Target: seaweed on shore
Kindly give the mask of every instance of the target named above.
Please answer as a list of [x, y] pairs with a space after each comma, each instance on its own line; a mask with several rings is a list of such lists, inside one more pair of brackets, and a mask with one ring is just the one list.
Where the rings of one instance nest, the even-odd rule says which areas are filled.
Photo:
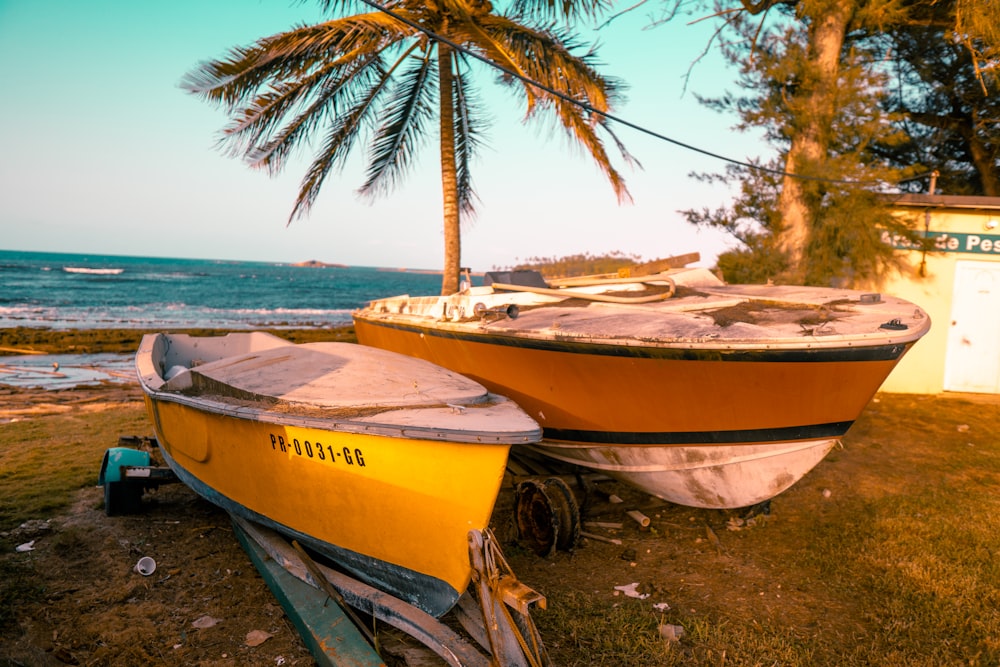
[[[107, 353], [130, 354], [135, 352], [143, 335], [150, 332], [142, 329], [58, 329], [24, 326], [0, 329], [0, 356], [30, 354], [90, 354]], [[333, 328], [290, 329], [271, 329], [266, 331], [296, 343], [324, 341], [357, 342], [352, 325]], [[175, 332], [201, 336], [223, 335], [231, 331], [222, 329], [187, 329]]]

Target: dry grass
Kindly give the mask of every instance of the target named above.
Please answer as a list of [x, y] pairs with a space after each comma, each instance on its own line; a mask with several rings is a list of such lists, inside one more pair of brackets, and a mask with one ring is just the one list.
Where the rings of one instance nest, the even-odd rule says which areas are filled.
[[[852, 665], [919, 666], [1000, 664], [1000, 444], [1000, 402], [993, 397], [980, 402], [963, 398], [881, 395], [870, 406], [839, 448], [801, 482], [771, 503], [773, 514], [735, 532], [732, 513], [650, 504], [646, 512], [654, 517], [652, 533], [643, 533], [627, 525], [617, 534], [626, 542], [622, 548], [593, 542], [574, 555], [559, 554], [547, 565], [520, 551], [510, 558], [521, 579], [548, 594], [551, 611], [535, 614], [559, 665]], [[611, 586], [634, 582], [653, 594], [646, 601], [614, 596]], [[687, 633], [679, 643], [662, 642], [656, 630], [661, 623], [683, 626]], [[667, 602], [671, 608], [662, 614], [653, 610], [653, 602]], [[620, 558], [625, 547], [635, 552], [627, 561]], [[707, 526], [719, 540], [718, 547], [708, 538]]]
[[[837, 449], [801, 482], [774, 500], [771, 515], [738, 527], [734, 513], [671, 506], [616, 485], [613, 490], [654, 520], [645, 532], [623, 517], [623, 507], [590, 502], [585, 518], [625, 522], [619, 531], [594, 530], [622, 540], [622, 546], [592, 541], [544, 560], [508, 542], [503, 546], [519, 579], [547, 596], [549, 609], [533, 613], [556, 665], [862, 666], [909, 667], [998, 665], [1000, 661], [1000, 405], [999, 397], [879, 395]], [[0, 541], [0, 646], [41, 647], [50, 659], [61, 648], [89, 665], [94, 659], [141, 646], [162, 664], [274, 664], [273, 643], [251, 651], [236, 638], [197, 638], [185, 623], [207, 605], [239, 610], [239, 623], [278, 631], [286, 658], [302, 646], [279, 622], [258, 577], [230, 578], [228, 570], [253, 570], [232, 538], [226, 518], [180, 487], [159, 500], [153, 517], [111, 521], [99, 514], [100, 493], [93, 488], [102, 452], [122, 434], [150, 434], [141, 407], [135, 402], [105, 406], [83, 402], [73, 410], [0, 425], [0, 532], [29, 520], [74, 516], [30, 557], [12, 553], [13, 537]], [[179, 570], [167, 583], [137, 587], [128, 574], [138, 549], [152, 549]], [[90, 607], [93, 624], [74, 607], [80, 597], [105, 587], [110, 562], [131, 596], [104, 599]], [[146, 636], [110, 631], [116, 613], [145, 619]], [[651, 596], [642, 600], [616, 595], [613, 587], [636, 582]], [[665, 641], [657, 630], [662, 623], [683, 627], [680, 642]], [[68, 554], [73, 554], [74, 568], [51, 567]], [[45, 628], [32, 630], [30, 618], [47, 618]], [[211, 550], [201, 537], [213, 535]]]

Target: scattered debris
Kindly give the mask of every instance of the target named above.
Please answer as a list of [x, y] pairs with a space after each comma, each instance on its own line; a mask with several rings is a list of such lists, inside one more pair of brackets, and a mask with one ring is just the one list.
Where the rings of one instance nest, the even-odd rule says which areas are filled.
[[597, 541], [618, 545], [624, 544], [621, 539], [604, 537], [596, 534], [584, 531], [580, 531], [580, 536], [586, 538]]
[[657, 603], [653, 605], [654, 610], [664, 613], [670, 610], [670, 604], [662, 601], [661, 603]]
[[51, 531], [51, 525], [49, 520], [43, 520], [33, 519], [23, 523], [11, 531], [0, 533], [0, 537], [9, 538], [13, 540], [23, 540], [36, 538]]
[[710, 526], [706, 525], [705, 528], [707, 537], [710, 543], [713, 544], [720, 555], [724, 552], [724, 550], [720, 540]]
[[686, 632], [682, 626], [669, 624], [661, 624], [658, 629], [661, 638], [670, 642], [679, 642]]
[[35, 540], [31, 540], [31, 541], [21, 544], [16, 547], [16, 552], [22, 553], [27, 552], [33, 551], [34, 549]]
[[642, 593], [638, 591], [639, 584], [638, 582], [634, 582], [627, 585], [615, 586], [614, 590], [623, 593], [628, 597], [640, 599], [647, 599], [651, 595], [648, 593]]
[[635, 521], [642, 527], [648, 527], [651, 522], [649, 518], [641, 512], [637, 510], [631, 510], [626, 512], [627, 516], [628, 516]]
[[136, 572], [144, 576], [149, 576], [155, 572], [156, 568], [156, 563], [153, 558], [146, 556], [139, 559], [133, 569]]
[[212, 627], [219, 623], [223, 619], [219, 619], [206, 615], [205, 615], [193, 621], [191, 625], [196, 628], [203, 629]]
[[245, 641], [246, 645], [250, 647], [255, 647], [261, 645], [273, 636], [272, 634], [261, 630], [252, 630], [247, 635]]

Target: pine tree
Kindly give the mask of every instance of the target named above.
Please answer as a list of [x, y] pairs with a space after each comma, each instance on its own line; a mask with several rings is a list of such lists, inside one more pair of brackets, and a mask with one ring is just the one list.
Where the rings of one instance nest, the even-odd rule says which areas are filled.
[[[904, 144], [886, 147], [874, 146], [892, 164], [922, 164], [938, 172], [937, 184], [943, 194], [1000, 196], [1000, 78], [978, 73], [970, 49], [955, 39], [949, 39], [942, 28], [919, 26], [906, 26], [878, 38], [886, 53], [892, 54], [884, 64], [893, 78], [888, 88], [886, 102], [891, 112], [904, 117], [901, 127], [909, 138]], [[926, 192], [930, 179], [920, 179], [907, 188], [913, 191]]]
[[[1000, 0], [718, 0], [713, 10], [722, 23], [718, 34], [728, 59], [741, 67], [742, 96], [706, 101], [712, 107], [737, 113], [744, 127], [765, 127], [768, 138], [779, 152], [779, 163], [772, 165], [781, 177], [766, 216], [758, 219], [759, 227], [746, 252], [762, 253], [769, 271], [783, 267], [774, 278], [788, 282], [819, 283], [876, 280], [895, 264], [891, 251], [877, 242], [879, 227], [898, 226], [877, 195], [921, 170], [916, 162], [886, 158], [893, 153], [901, 154], [908, 139], [900, 131], [904, 106], [884, 104], [887, 69], [877, 37], [893, 30], [916, 28], [935, 29], [942, 38], [966, 50], [976, 80], [983, 83], [1000, 73]], [[693, 223], [726, 225], [742, 216], [737, 206], [732, 211], [688, 212]], [[678, 0], [669, 3], [664, 21], [677, 16], [682, 5]], [[759, 178], [729, 171], [726, 180]]]
[[913, 169], [888, 168], [867, 149], [874, 143], [889, 147], [906, 140], [892, 125], [893, 118], [876, 102], [882, 94], [885, 75], [865, 66], [873, 54], [853, 44], [838, 60], [835, 81], [829, 82], [829, 72], [817, 67], [811, 43], [817, 32], [804, 24], [786, 7], [763, 28], [746, 14], [729, 18], [729, 33], [739, 36], [725, 47], [726, 58], [740, 66], [739, 85], [744, 95], [700, 100], [713, 109], [739, 115], [737, 129], [764, 128], [766, 140], [776, 148], [779, 157], [753, 170], [732, 166], [722, 175], [699, 177], [741, 184], [741, 196], [729, 207], [714, 211], [686, 211], [689, 221], [724, 228], [743, 242], [745, 248], [720, 258], [720, 268], [729, 281], [770, 280], [811, 284], [848, 284], [877, 280], [895, 265], [892, 249], [880, 241], [884, 229], [906, 234], [905, 227], [880, 204], [878, 194], [885, 186], [912, 175]]

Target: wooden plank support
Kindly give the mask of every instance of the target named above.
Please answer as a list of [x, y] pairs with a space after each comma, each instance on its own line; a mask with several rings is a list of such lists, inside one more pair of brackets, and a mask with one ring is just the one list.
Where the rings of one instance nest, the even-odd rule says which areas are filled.
[[630, 267], [629, 269], [631, 276], [641, 276], [658, 273], [672, 269], [682, 268], [688, 264], [700, 261], [700, 253], [694, 252], [652, 261]]
[[674, 288], [662, 293], [647, 296], [623, 297], [597, 293], [591, 293], [568, 289], [551, 289], [501, 283], [493, 283], [492, 287], [496, 291], [504, 291], [525, 292], [565, 298], [577, 298], [597, 302], [625, 304], [639, 304], [663, 301], [673, 296]]
[[[348, 604], [408, 634], [432, 650], [448, 664], [454, 667], [490, 667], [490, 660], [464, 638], [429, 614], [401, 600], [350, 577], [320, 564], [315, 564], [321, 575], [338, 590]], [[270, 529], [231, 515], [234, 525], [246, 533], [281, 567], [292, 576], [314, 588], [312, 576], [295, 551], [285, 539]]]
[[339, 605], [329, 603], [328, 594], [294, 577], [272, 558], [234, 521], [234, 531], [243, 547], [296, 628], [313, 657], [321, 667], [378, 667], [386, 664]]

